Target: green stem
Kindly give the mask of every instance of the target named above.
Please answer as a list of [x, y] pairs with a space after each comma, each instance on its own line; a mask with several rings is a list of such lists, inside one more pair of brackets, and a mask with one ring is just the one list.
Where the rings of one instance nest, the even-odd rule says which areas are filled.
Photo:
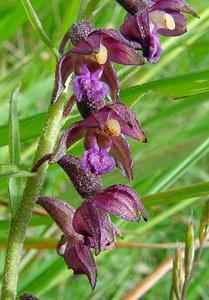
[[[27, 226], [31, 217], [33, 208], [38, 196], [44, 180], [48, 166], [48, 164], [43, 164], [39, 169], [36, 176], [28, 178], [20, 204], [14, 216], [11, 221], [6, 257], [5, 261], [4, 278], [2, 289], [2, 300], [14, 300], [16, 296], [19, 266]], [[50, 105], [47, 118], [45, 124], [35, 157], [35, 162], [45, 155], [53, 151], [62, 123], [62, 119], [64, 107], [65, 97], [64, 93], [60, 95], [59, 99], [55, 105]]]

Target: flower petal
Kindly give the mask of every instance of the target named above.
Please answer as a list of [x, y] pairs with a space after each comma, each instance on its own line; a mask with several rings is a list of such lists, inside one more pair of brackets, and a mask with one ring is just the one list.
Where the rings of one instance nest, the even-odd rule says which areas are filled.
[[72, 225], [72, 222], [75, 211], [76, 210], [67, 203], [67, 202], [60, 200], [56, 198], [48, 197], [44, 196], [40, 196], [38, 199], [37, 203], [41, 205], [55, 221], [62, 231], [69, 236], [73, 236], [77, 235]]
[[98, 255], [101, 251], [101, 224], [97, 209], [97, 206], [95, 202], [90, 199], [91, 200], [86, 199], [77, 210], [74, 216], [73, 221], [73, 226], [76, 231], [80, 234], [88, 237], [92, 237], [94, 241], [94, 246], [96, 255]]
[[150, 23], [150, 46], [149, 61], [154, 64], [155, 63], [159, 60], [162, 52], [162, 48], [161, 48], [159, 39], [158, 35], [158, 31], [155, 24], [151, 22]]
[[121, 128], [121, 133], [122, 133], [131, 137], [137, 140], [142, 140], [142, 142], [147, 142], [146, 136], [142, 130], [140, 125], [136, 118], [136, 114], [127, 107], [122, 103], [119, 102], [112, 105], [109, 105], [110, 108], [117, 113], [118, 116], [115, 115], [114, 116], [112, 110], [108, 117], [119, 121]]
[[174, 30], [162, 29], [158, 29], [158, 33], [165, 36], [178, 36], [184, 34], [187, 30], [187, 18], [183, 15], [177, 12], [173, 12], [169, 14], [173, 17], [175, 24], [175, 28]]
[[[127, 14], [124, 24], [120, 27], [120, 31], [125, 38], [131, 41], [132, 41], [136, 42], [140, 44], [143, 51], [143, 55], [147, 58], [149, 57], [149, 53], [150, 35], [149, 20], [148, 9], [144, 8], [139, 11], [138, 11], [136, 15], [132, 16], [129, 14]], [[135, 49], [139, 49], [138, 47]]]
[[135, 190], [128, 186], [120, 184], [117, 185], [114, 185], [107, 188], [108, 191], [113, 191], [114, 193], [115, 189], [117, 189], [122, 193], [123, 193], [132, 198], [135, 202], [143, 217], [146, 222], [147, 220], [147, 218], [146, 211], [142, 203], [141, 199]]
[[112, 156], [109, 155], [105, 148], [100, 149], [97, 144], [97, 147], [93, 147], [88, 150], [85, 150], [83, 155], [81, 159], [82, 166], [85, 173], [89, 171], [94, 174], [99, 175], [101, 175], [109, 172], [116, 166], [115, 161]]
[[109, 153], [114, 159], [116, 163], [118, 168], [122, 171], [123, 175], [130, 181], [134, 180], [133, 179], [133, 162], [129, 144], [128, 143], [126, 139], [121, 134], [120, 136], [114, 137], [112, 140], [113, 144], [109, 152]]
[[68, 148], [75, 143], [84, 137], [87, 131], [86, 127], [78, 126], [83, 124], [79, 122], [75, 122], [77, 123], [74, 123], [65, 130], [61, 137], [59, 141], [59, 143], [50, 160], [50, 163], [55, 163], [60, 159], [66, 154]]
[[131, 188], [127, 186], [123, 185], [114, 185], [105, 189], [99, 194], [94, 197], [94, 199], [98, 206], [104, 210], [128, 221], [139, 221], [140, 219], [140, 213], [142, 213], [142, 215], [145, 220], [147, 219], [145, 210], [143, 206], [140, 198], [136, 192]]
[[108, 49], [108, 60], [119, 64], [128, 65], [142, 65], [146, 63], [146, 59], [142, 56], [137, 53], [135, 49], [130, 46], [129, 46], [127, 42], [126, 43], [122, 42], [124, 38], [121, 35], [119, 40], [119, 33], [117, 33], [115, 37], [113, 30], [107, 31], [109, 32], [103, 30], [102, 40], [102, 44]]
[[183, 0], [175, 0], [171, 1], [163, 0], [157, 0], [154, 5], [152, 5], [149, 9], [150, 11], [159, 10], [166, 11], [170, 11], [183, 12], [188, 13], [194, 16], [195, 17], [199, 17], [193, 9]]
[[63, 55], [58, 62], [56, 67], [55, 78], [55, 84], [53, 92], [51, 101], [53, 104], [57, 102], [58, 98], [61, 93], [65, 88], [65, 84], [68, 77], [69, 77], [73, 70], [74, 65], [76, 58], [76, 56], [71, 53], [71, 50], [70, 50]]
[[103, 99], [107, 94], [109, 88], [106, 83], [100, 80], [99, 76], [102, 71], [102, 69], [95, 72], [89, 72], [88, 68], [84, 65], [83, 67], [83, 71], [82, 73], [77, 75], [73, 80], [73, 85], [74, 93], [76, 97], [78, 102], [80, 102], [83, 100], [85, 100], [90, 103], [94, 104], [99, 101]]
[[119, 97], [119, 90], [120, 90], [118, 77], [117, 74], [117, 73], [112, 63], [106, 63], [102, 74], [101, 79], [103, 81], [108, 85], [110, 90], [109, 89], [108, 97], [110, 98], [111, 102], [115, 102], [118, 101]]
[[78, 275], [81, 274], [85, 274], [88, 278], [92, 288], [94, 288], [96, 284], [97, 274], [96, 265], [91, 251], [89, 247], [85, 245], [83, 239], [71, 238], [67, 246], [64, 254], [64, 258], [69, 268], [73, 269], [74, 273], [74, 274]]
[[90, 54], [99, 52], [100, 48], [101, 41], [102, 37], [101, 33], [97, 33], [95, 29], [85, 40], [83, 39], [81, 40], [77, 46], [71, 49], [72, 53], [77, 54], [84, 55], [88, 55]]
[[77, 210], [74, 216], [73, 225], [76, 231], [80, 234], [85, 235], [85, 244], [95, 249], [96, 256], [102, 251], [108, 249], [112, 249], [115, 247], [116, 237], [116, 233], [122, 238], [121, 232], [116, 228], [107, 212], [103, 210], [98, 207], [95, 198], [86, 199], [82, 204]]
[[[85, 119], [80, 121], [73, 124], [65, 130], [53, 155], [50, 162], [55, 164], [62, 156], [66, 154], [67, 149], [73, 144], [85, 136], [91, 128], [94, 129], [95, 127], [95, 135], [99, 135], [99, 133], [110, 137], [112, 136], [103, 131], [108, 121], [112, 119], [118, 121], [121, 129], [121, 133], [129, 136], [137, 140], [142, 140], [142, 142], [147, 142], [146, 136], [143, 132], [139, 123], [136, 119], [136, 114], [129, 109], [123, 104], [119, 102], [113, 104], [104, 106], [98, 111], [94, 113]], [[102, 144], [100, 140], [99, 146]]]

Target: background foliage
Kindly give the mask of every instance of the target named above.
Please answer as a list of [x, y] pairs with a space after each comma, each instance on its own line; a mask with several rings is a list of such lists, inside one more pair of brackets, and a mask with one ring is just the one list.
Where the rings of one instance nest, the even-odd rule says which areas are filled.
[[[136, 112], [148, 139], [147, 145], [130, 140], [135, 166], [135, 179], [131, 185], [141, 195], [148, 213], [149, 222], [140, 224], [115, 221], [124, 233], [126, 243], [161, 243], [160, 249], [155, 247], [151, 249], [145, 245], [140, 248], [128, 247], [121, 243], [114, 251], [102, 253], [96, 260], [99, 274], [97, 286], [93, 294], [85, 276], [75, 277], [66, 267], [62, 258], [58, 257], [55, 250], [56, 241], [60, 234], [58, 229], [40, 207], [36, 207], [28, 229], [21, 269], [18, 292], [29, 291], [42, 299], [120, 299], [136, 286], [168, 257], [174, 253], [175, 249], [163, 249], [164, 244], [185, 241], [187, 226], [192, 213], [196, 236], [202, 208], [209, 192], [208, 158], [209, 142], [208, 136], [209, 120], [209, 55], [208, 51], [209, 37], [209, 10], [207, 1], [198, 2], [190, 0], [189, 4], [200, 14], [200, 20], [189, 17], [188, 33], [178, 38], [162, 39], [163, 53], [160, 61], [155, 65], [148, 64], [140, 68], [116, 66], [119, 73], [122, 86], [121, 99]], [[34, 32], [20, 1], [14, 0], [0, 1], [0, 53], [1, 57], [0, 80], [0, 137], [1, 172], [0, 185], [0, 275], [2, 275], [5, 250], [11, 212], [9, 202], [17, 205], [25, 178], [30, 174], [18, 170], [29, 170], [48, 107], [54, 80], [55, 60]], [[76, 19], [79, 10], [80, 17], [91, 18], [96, 27], [112, 27], [118, 29], [124, 17], [124, 12], [115, 1], [107, 0], [102, 1], [56, 0], [47, 1], [35, 0], [31, 2], [53, 44], [57, 46], [68, 28]], [[81, 201], [61, 169], [56, 166], [50, 166], [43, 190], [43, 194], [69, 201], [72, 206], [78, 207]], [[209, 295], [207, 284], [209, 273], [208, 265], [209, 253], [205, 248], [193, 281], [189, 289], [187, 299], [207, 299]], [[146, 294], [142, 299], [168, 299], [171, 282], [171, 273], [167, 272]], [[117, 169], [110, 173], [103, 176], [104, 186], [111, 184], [113, 176], [116, 183], [126, 183]], [[70, 152], [80, 156], [83, 150], [82, 143], [77, 143]], [[76, 108], [67, 124], [78, 118]], [[18, 119], [20, 128], [20, 152], [18, 148]], [[13, 121], [9, 122], [9, 102]], [[9, 139], [10, 130], [14, 130], [13, 139]], [[4, 165], [13, 162], [13, 168]]]

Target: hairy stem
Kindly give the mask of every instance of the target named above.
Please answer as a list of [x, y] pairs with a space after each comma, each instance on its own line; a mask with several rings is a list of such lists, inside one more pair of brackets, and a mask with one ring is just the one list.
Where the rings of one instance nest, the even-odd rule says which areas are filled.
[[[23, 196], [14, 216], [11, 221], [5, 264], [3, 285], [2, 288], [2, 300], [14, 300], [16, 296], [16, 293], [20, 260], [27, 226], [31, 217], [33, 208], [38, 196], [44, 180], [48, 166], [48, 164], [44, 164], [38, 169], [36, 177], [28, 177], [23, 195]], [[62, 124], [62, 119], [64, 107], [65, 97], [64, 93], [60, 95], [60, 97], [56, 104], [50, 105], [47, 118], [45, 124], [35, 157], [35, 163], [47, 154], [52, 152], [59, 132]]]

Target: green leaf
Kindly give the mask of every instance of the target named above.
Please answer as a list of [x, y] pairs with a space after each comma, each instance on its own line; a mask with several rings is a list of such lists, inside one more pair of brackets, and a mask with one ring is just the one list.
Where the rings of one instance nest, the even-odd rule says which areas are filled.
[[[0, 18], [1, 16], [0, 29], [1, 34], [0, 37], [0, 41], [2, 44], [2, 41], [6, 40], [13, 34], [14, 34], [18, 27], [25, 22], [27, 17], [26, 16], [23, 10], [19, 1], [7, 1], [6, 5], [2, 9], [2, 4], [1, 2], [0, 13], [1, 11]], [[36, 9], [41, 7], [42, 5], [43, 7], [43, 3], [41, 0], [37, 0], [35, 1], [35, 5]]]
[[85, 19], [91, 21], [92, 17], [93, 18], [95, 11], [99, 12], [97, 11], [103, 8], [102, 7], [107, 3], [107, 0], [100, 1], [96, 0], [84, 0], [86, 1], [81, 1], [80, 7], [79, 9], [77, 21], [82, 21], [80, 20]]
[[121, 92], [121, 101], [125, 103], [129, 106], [131, 106], [141, 97], [146, 93], [151, 91], [156, 92], [175, 100], [186, 98], [196, 95], [199, 95], [205, 93], [209, 94], [209, 72], [207, 69], [206, 71], [188, 74], [181, 75], [159, 80], [135, 86], [130, 88], [124, 89]]
[[9, 122], [9, 146], [10, 158], [10, 162], [14, 164], [19, 164], [20, 162], [20, 140], [18, 115], [17, 102], [17, 98], [20, 88], [20, 83], [19, 86], [15, 88], [11, 95], [10, 99]]
[[35, 176], [36, 174], [19, 168], [17, 165], [11, 164], [1, 164], [0, 167], [0, 177], [28, 177]]
[[[208, 257], [206, 256], [205, 262], [203, 259], [202, 263], [203, 265], [198, 275], [199, 276], [195, 276], [195, 280], [192, 281], [187, 293], [187, 299], [194, 300], [198, 299], [197, 298], [197, 297], [201, 297], [203, 299], [207, 299], [208, 297], [208, 290], [207, 288], [208, 284], [209, 272], [209, 268], [205, 267], [206, 264], [207, 266]], [[202, 287], [204, 283], [205, 289], [205, 293], [203, 293], [204, 289]], [[206, 251], [207, 253], [207, 250]], [[199, 267], [200, 269], [200, 266]]]
[[22, 3], [30, 21], [35, 31], [39, 37], [46, 46], [54, 56], [57, 59], [59, 59], [59, 53], [55, 46], [54, 46], [44, 30], [42, 25], [34, 9], [29, 0], [21, 0]]
[[[181, 211], [185, 209], [186, 207], [191, 205], [198, 200], [196, 199], [198, 198], [190, 198], [192, 199], [187, 199], [180, 202], [167, 209], [162, 213], [153, 218], [146, 223], [142, 224], [141, 225], [138, 230], [135, 231], [140, 232], [145, 232], [149, 230], [157, 225], [167, 219], [171, 216], [175, 214], [179, 211]], [[199, 198], [198, 201], [200, 200]]]
[[158, 176], [158, 178], [155, 178], [155, 181], [151, 183], [151, 184], [148, 188], [147, 186], [147, 191], [149, 191], [149, 193], [155, 193], [160, 191], [164, 189], [172, 184], [178, 179], [193, 165], [208, 153], [209, 149], [209, 138], [208, 138], [202, 142], [197, 148], [193, 150], [185, 156], [179, 164], [174, 165], [168, 169], [163, 171], [161, 175]]
[[142, 197], [143, 203], [144, 203], [146, 207], [151, 206], [169, 204], [175, 202], [182, 201], [180, 200], [198, 197], [205, 196], [209, 195], [209, 182], [204, 182], [206, 183], [193, 184], [195, 185], [187, 186], [182, 188], [172, 189], [165, 192], [158, 193], [152, 194], [154, 195], [149, 195]]
[[[25, 239], [24, 248], [29, 249], [49, 249], [51, 248], [56, 249], [57, 243], [58, 243], [58, 239], [52, 238], [32, 237], [28, 237]], [[8, 239], [8, 236], [4, 234], [0, 234], [0, 247], [2, 248], [6, 248], [7, 243]]]
[[[42, 131], [43, 125], [46, 117], [46, 113], [44, 112], [31, 117], [20, 120], [20, 140], [21, 142], [29, 140], [29, 139], [39, 137]], [[8, 127], [9, 126], [5, 125], [0, 127], [0, 136], [2, 137], [0, 140], [0, 146], [3, 146], [8, 144], [8, 137], [7, 139], [8, 133]], [[63, 130], [64, 129], [72, 123], [77, 121], [81, 118], [76, 116], [71, 116], [69, 122], [68, 122], [63, 126]]]
[[52, 258], [51, 258], [42, 271], [38, 273], [36, 277], [30, 276], [30, 281], [26, 285], [21, 287], [21, 290], [18, 290], [19, 295], [20, 294], [25, 291], [29, 289], [32, 294], [38, 295], [42, 294], [51, 288], [53, 285], [67, 277], [71, 277], [72, 271], [68, 270], [63, 258], [56, 255], [53, 260]]
[[[14, 90], [11, 95], [10, 99], [9, 114], [9, 145], [10, 159], [10, 163], [18, 165], [20, 164], [20, 145], [19, 122], [18, 117], [17, 98], [19, 93], [20, 87], [20, 83]], [[21, 199], [24, 186], [23, 178], [21, 178], [25, 172], [21, 172], [20, 170], [16, 170], [16, 172], [12, 174], [8, 184], [9, 198], [11, 210], [12, 214], [14, 214], [18, 206]]]
[[[53, 220], [49, 217], [39, 217], [35, 216], [31, 218], [29, 225], [29, 227], [46, 226], [51, 225], [53, 224]], [[10, 223], [9, 220], [4, 220], [0, 221], [0, 227], [1, 231], [7, 231], [9, 227]]]

